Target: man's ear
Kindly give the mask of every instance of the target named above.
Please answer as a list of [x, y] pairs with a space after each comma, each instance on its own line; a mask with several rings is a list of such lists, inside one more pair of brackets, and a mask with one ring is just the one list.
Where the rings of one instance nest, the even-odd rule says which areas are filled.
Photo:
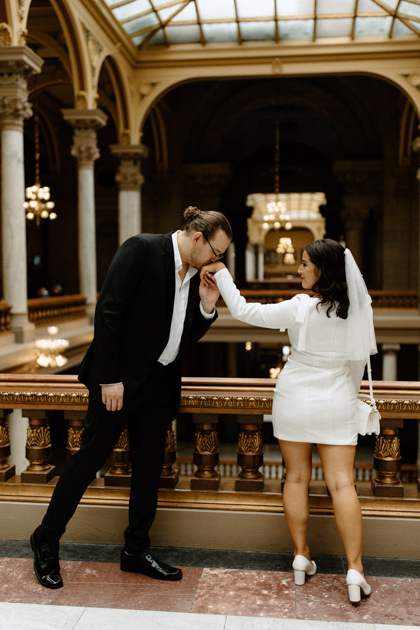
[[203, 237], [203, 236], [202, 232], [198, 232], [200, 231], [196, 232], [195, 232], [192, 237], [192, 243], [195, 244], [199, 242]]

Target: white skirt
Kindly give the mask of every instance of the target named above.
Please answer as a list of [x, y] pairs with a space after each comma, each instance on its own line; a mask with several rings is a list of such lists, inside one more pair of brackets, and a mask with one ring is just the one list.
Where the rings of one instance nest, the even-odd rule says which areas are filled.
[[293, 350], [292, 354], [279, 376], [274, 392], [273, 409], [273, 431], [276, 438], [287, 441], [336, 445], [357, 445], [356, 392], [346, 360], [315, 356]]

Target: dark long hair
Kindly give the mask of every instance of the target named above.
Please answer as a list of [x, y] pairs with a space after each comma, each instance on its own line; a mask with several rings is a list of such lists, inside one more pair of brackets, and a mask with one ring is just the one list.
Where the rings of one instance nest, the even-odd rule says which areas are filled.
[[321, 304], [328, 304], [327, 315], [329, 318], [331, 312], [336, 311], [336, 316], [346, 320], [349, 306], [349, 302], [345, 271], [345, 261], [344, 248], [336, 241], [329, 239], [323, 239], [312, 242], [305, 249], [311, 261], [321, 272], [320, 279], [313, 285], [312, 290], [321, 296]]

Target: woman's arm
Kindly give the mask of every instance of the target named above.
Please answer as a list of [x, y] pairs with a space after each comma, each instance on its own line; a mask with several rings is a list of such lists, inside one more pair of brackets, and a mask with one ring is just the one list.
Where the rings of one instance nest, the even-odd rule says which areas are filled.
[[296, 319], [301, 296], [297, 296], [291, 300], [288, 300], [281, 303], [273, 304], [247, 303], [244, 297], [242, 296], [234, 283], [230, 274], [223, 263], [217, 262], [202, 268], [201, 272], [203, 280], [215, 288], [219, 290], [232, 316], [238, 320], [258, 326], [276, 329], [290, 328], [297, 325]]

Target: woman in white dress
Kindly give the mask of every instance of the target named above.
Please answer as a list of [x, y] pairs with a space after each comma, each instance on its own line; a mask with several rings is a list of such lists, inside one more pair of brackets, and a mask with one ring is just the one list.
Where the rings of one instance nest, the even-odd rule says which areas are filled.
[[363, 576], [362, 553], [362, 520], [360, 504], [355, 490], [353, 472], [357, 439], [356, 401], [368, 355], [376, 352], [371, 304], [363, 279], [351, 253], [334, 240], [324, 239], [312, 243], [304, 250], [299, 271], [303, 289], [312, 290], [315, 295], [299, 294], [289, 300], [274, 304], [249, 303], [241, 296], [224, 264], [220, 262], [209, 264], [200, 271], [205, 282], [219, 290], [232, 316], [239, 320], [259, 326], [288, 331], [292, 352], [276, 383], [273, 402], [273, 428], [280, 445], [287, 472], [283, 495], [285, 518], [294, 543], [294, 575], [296, 584], [304, 584], [306, 576], [317, 573], [307, 542], [307, 529], [309, 514], [308, 490], [311, 477], [313, 444], [317, 444], [326, 482], [332, 498], [336, 523], [343, 542], [348, 563], [347, 583], [351, 602], [360, 601], [361, 594], [370, 595], [370, 588]]

